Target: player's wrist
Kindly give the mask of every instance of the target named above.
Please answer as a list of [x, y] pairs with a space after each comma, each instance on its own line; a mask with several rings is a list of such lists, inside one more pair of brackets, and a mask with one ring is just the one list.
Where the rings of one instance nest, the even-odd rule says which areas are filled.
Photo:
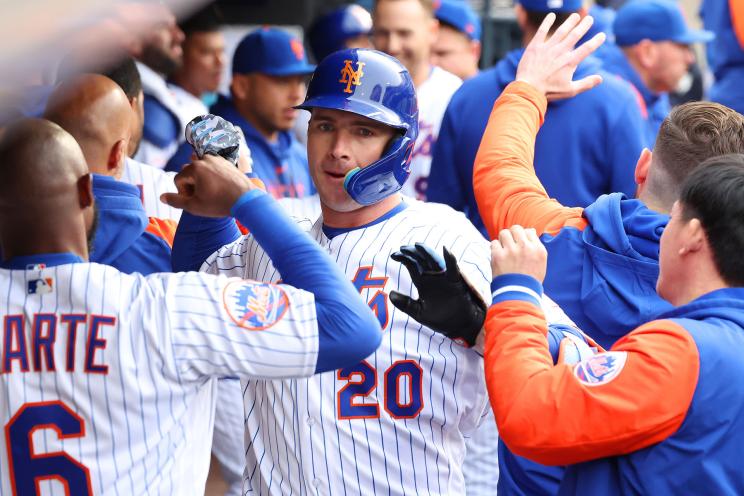
[[543, 288], [541, 282], [530, 275], [518, 273], [507, 273], [495, 277], [491, 283], [492, 299], [492, 304], [496, 304], [504, 301], [515, 300], [527, 301], [539, 306], [543, 295]]
[[239, 212], [244, 205], [254, 200], [259, 197], [264, 196], [266, 193], [260, 189], [255, 188], [244, 191], [233, 204], [230, 209], [230, 215], [237, 218], [239, 216]]

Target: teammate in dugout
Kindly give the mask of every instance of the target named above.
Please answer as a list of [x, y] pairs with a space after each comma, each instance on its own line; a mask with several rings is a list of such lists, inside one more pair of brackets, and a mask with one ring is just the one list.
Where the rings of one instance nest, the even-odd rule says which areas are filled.
[[493, 301], [486, 322], [486, 375], [492, 404], [503, 441], [518, 454], [544, 464], [568, 466], [558, 494], [743, 494], [744, 476], [741, 470], [741, 447], [744, 442], [744, 385], [733, 379], [744, 374], [744, 266], [740, 255], [744, 247], [744, 155], [729, 155], [710, 159], [688, 177], [661, 240], [659, 294], [676, 307], [629, 333], [609, 350], [575, 364], [553, 364], [547, 353], [545, 320], [539, 307], [547, 253], [534, 231], [515, 226], [502, 232], [492, 245]]
[[5, 296], [0, 344], [0, 412], [2, 456], [0, 460], [0, 493], [9, 495], [50, 494], [203, 494], [208, 467], [217, 377], [229, 376], [273, 378], [304, 376], [354, 364], [375, 350], [381, 339], [377, 320], [330, 258], [289, 220], [269, 196], [252, 188], [252, 182], [222, 158], [211, 156], [193, 162], [179, 179], [180, 194], [170, 194], [173, 202], [202, 215], [225, 215], [230, 211], [250, 230], [284, 274], [284, 284], [277, 285], [199, 274], [126, 275], [111, 267], [87, 262], [94, 223], [92, 180], [82, 152], [72, 136], [50, 121], [30, 118], [7, 128], [0, 143], [0, 242], [3, 254], [0, 281]]
[[[633, 328], [649, 320], [671, 306], [652, 292], [657, 276], [659, 233], [667, 223], [668, 215], [658, 212], [673, 203], [686, 176], [700, 165], [696, 161], [723, 153], [744, 152], [744, 117], [717, 104], [703, 103], [685, 105], [669, 117], [662, 128], [653, 161], [649, 156], [639, 161], [637, 176], [641, 179], [640, 195], [644, 202], [624, 199], [619, 194], [603, 198], [584, 211], [565, 207], [547, 198], [529, 165], [541, 112], [545, 107], [545, 97], [520, 81], [509, 87], [495, 105], [476, 167], [476, 189], [492, 233], [516, 223], [536, 228], [551, 255], [545, 284], [556, 291], [558, 301], [576, 322], [587, 323], [591, 335], [608, 347]], [[543, 467], [518, 458], [501, 449], [499, 463], [509, 465], [500, 469], [499, 492], [506, 494], [556, 494], [563, 474], [562, 467]], [[454, 338], [465, 337], [456, 325], [456, 316], [441, 310], [462, 292], [448, 290], [428, 293], [426, 300], [417, 302], [416, 312], [429, 315], [431, 326]], [[540, 68], [548, 68], [559, 56], [548, 51], [550, 44], [534, 42], [520, 67], [520, 79]], [[569, 65], [558, 69], [552, 66], [551, 80], [570, 81], [573, 71]], [[571, 95], [581, 88], [568, 86], [559, 93], [543, 90], [552, 97]], [[445, 277], [438, 276], [439, 286], [457, 278], [452, 273]], [[437, 278], [431, 274], [426, 286], [435, 286]], [[593, 295], [608, 300], [580, 300]], [[593, 276], [585, 280], [580, 277], [588, 272]], [[571, 45], [561, 47], [568, 53]], [[575, 17], [570, 21], [575, 25], [579, 19]], [[607, 218], [615, 222], [607, 226]]]
[[[391, 253], [401, 260], [400, 246], [422, 241], [437, 250], [448, 249], [450, 262], [460, 267], [475, 287], [474, 303], [487, 294], [488, 262], [487, 244], [463, 216], [447, 207], [402, 199], [399, 190], [409, 174], [408, 164], [417, 131], [417, 109], [414, 87], [408, 72], [397, 60], [374, 50], [356, 49], [337, 52], [325, 58], [315, 71], [303, 107], [312, 112], [308, 134], [309, 167], [321, 199], [322, 215], [309, 229], [309, 235], [331, 254], [375, 313], [384, 332], [382, 348], [363, 361], [332, 374], [322, 374], [311, 380], [249, 381], [245, 389], [247, 467], [245, 489], [264, 494], [346, 491], [353, 494], [464, 494], [462, 467], [465, 437], [474, 431], [487, 409], [479, 352], [452, 342], [387, 304], [392, 290], [411, 296], [412, 278], [389, 260]], [[240, 237], [232, 219], [213, 221], [183, 214], [174, 245], [174, 269], [196, 268], [209, 257], [201, 269], [212, 273], [239, 274], [273, 282], [285, 275], [271, 264], [251, 236]], [[475, 303], [472, 315], [458, 318], [460, 325], [481, 327], [484, 316]]]

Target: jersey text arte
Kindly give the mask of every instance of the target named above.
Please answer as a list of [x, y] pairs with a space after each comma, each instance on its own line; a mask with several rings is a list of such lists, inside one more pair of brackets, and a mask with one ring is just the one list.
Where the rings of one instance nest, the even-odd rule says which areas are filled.
[[[50, 313], [36, 313], [28, 321], [23, 314], [7, 315], [3, 317], [3, 349], [0, 365], [0, 373], [23, 372], [61, 371], [72, 372], [82, 371], [87, 373], [108, 374], [108, 366], [100, 356], [107, 347], [106, 328], [115, 328], [117, 317], [104, 315], [90, 315], [75, 313], [56, 314]], [[78, 361], [76, 354], [76, 342], [78, 334], [84, 336], [86, 345], [84, 356]], [[56, 346], [64, 346], [66, 351], [64, 363], [56, 363], [54, 350]], [[31, 330], [30, 334], [25, 331], [25, 324], [30, 324]]]

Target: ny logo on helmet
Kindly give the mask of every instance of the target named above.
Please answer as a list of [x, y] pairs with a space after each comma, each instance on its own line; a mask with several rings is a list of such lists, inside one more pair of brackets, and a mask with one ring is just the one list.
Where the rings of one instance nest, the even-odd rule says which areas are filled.
[[362, 70], [365, 64], [364, 62], [357, 62], [357, 67], [356, 72], [352, 67], [352, 60], [344, 60], [345, 64], [341, 71], [341, 76], [340, 83], [346, 83], [345, 93], [352, 93], [351, 84], [356, 86], [361, 85], [361, 79], [364, 74]]

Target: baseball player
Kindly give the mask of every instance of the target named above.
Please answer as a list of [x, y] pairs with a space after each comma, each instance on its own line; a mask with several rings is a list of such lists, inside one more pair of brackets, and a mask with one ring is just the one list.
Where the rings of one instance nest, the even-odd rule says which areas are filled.
[[0, 493], [10, 495], [61, 494], [203, 494], [207, 470], [217, 377], [289, 378], [351, 365], [371, 353], [381, 340], [378, 322], [334, 263], [288, 219], [265, 193], [251, 189], [251, 181], [221, 158], [212, 156], [193, 162], [179, 178], [182, 193], [169, 195], [172, 202], [203, 215], [225, 215], [230, 210], [264, 245], [267, 256], [274, 256], [287, 284], [277, 285], [193, 273], [129, 276], [109, 267], [86, 262], [94, 217], [91, 179], [82, 153], [74, 139], [55, 124], [42, 120], [25, 120], [7, 129], [0, 144], [0, 241], [4, 255], [0, 276], [4, 297], [0, 351], [0, 421], [4, 427], [0, 432]]
[[432, 0], [380, 0], [375, 3], [373, 14], [373, 43], [376, 48], [400, 60], [410, 73], [416, 89], [419, 108], [419, 133], [414, 149], [411, 164], [411, 175], [402, 190], [404, 194], [421, 200], [425, 200], [434, 146], [438, 138], [443, 116], [451, 97], [463, 82], [457, 76], [441, 68], [431, 64], [431, 53], [438, 34], [438, 23], [434, 16], [434, 6]]
[[[408, 174], [408, 164], [417, 130], [415, 90], [408, 72], [394, 58], [373, 50], [355, 49], [336, 52], [322, 60], [314, 74], [303, 107], [312, 112], [308, 136], [309, 167], [320, 195], [322, 214], [308, 232], [335, 260], [376, 314], [385, 337], [379, 351], [357, 364], [310, 380], [250, 381], [244, 391], [247, 465], [245, 490], [263, 494], [312, 493], [383, 494], [461, 494], [465, 491], [462, 470], [465, 437], [473, 432], [485, 411], [478, 351], [447, 340], [388, 304], [391, 291], [412, 295], [412, 277], [388, 258], [401, 258], [400, 247], [422, 241], [438, 252], [447, 247], [449, 263], [458, 265], [475, 288], [478, 301], [488, 292], [486, 243], [464, 217], [449, 208], [402, 198], [399, 191]], [[231, 218], [212, 223], [184, 213], [174, 243], [174, 267], [191, 267], [211, 249], [205, 239], [229, 241], [238, 237]], [[208, 258], [202, 269], [211, 273], [242, 274], [269, 281], [282, 277], [250, 235], [222, 248]], [[477, 309], [469, 319], [460, 318], [461, 326], [482, 325]]]
[[675, 307], [632, 331], [610, 349], [573, 365], [553, 365], [546, 354], [545, 323], [537, 298], [546, 269], [547, 253], [534, 231], [515, 226], [502, 232], [492, 246], [494, 296], [486, 325], [486, 371], [491, 401], [503, 440], [516, 452], [541, 463], [567, 466], [558, 494], [743, 494], [744, 488], [741, 455], [744, 438], [744, 389], [737, 379], [744, 371], [744, 266], [740, 254], [744, 246], [744, 155], [728, 155], [707, 160], [687, 178], [662, 236], [657, 291]]
[[[596, 78], [585, 79], [580, 83], [571, 83], [572, 68], [560, 65], [568, 61], [572, 46], [588, 26], [588, 19], [579, 23], [578, 16], [571, 16], [563, 28], [556, 30], [556, 37], [544, 42], [547, 27], [542, 28], [542, 40], [532, 42], [520, 64], [519, 81], [510, 85], [494, 106], [475, 165], [474, 185], [477, 199], [490, 233], [496, 237], [501, 230], [517, 224], [535, 229], [551, 254], [545, 287], [572, 319], [603, 346], [608, 348], [631, 330], [669, 308], [669, 303], [657, 295], [654, 290], [658, 274], [660, 236], [669, 220], [668, 214], [685, 178], [708, 158], [723, 154], [744, 152], [744, 123], [742, 116], [730, 109], [708, 102], [689, 103], [675, 109], [662, 125], [653, 154], [646, 151], [639, 158], [636, 170], [639, 198], [629, 199], [618, 193], [602, 196], [586, 209], [570, 208], [548, 198], [531, 165], [536, 136], [546, 109], [546, 95], [569, 95], [586, 88], [587, 81], [596, 84]], [[507, 471], [504, 457], [500, 456], [499, 494], [555, 494], [563, 474], [562, 467], [541, 467], [528, 460], [512, 462]], [[458, 294], [450, 291], [439, 300], [450, 303]], [[568, 26], [575, 26], [569, 39], [562, 43], [554, 41], [566, 36]], [[447, 332], [453, 339], [462, 335], [458, 332]], [[585, 55], [584, 47], [575, 51]], [[444, 315], [446, 322], [455, 317]], [[524, 84], [529, 79], [537, 85]]]
[[372, 29], [372, 19], [370, 13], [359, 5], [353, 4], [340, 7], [316, 18], [308, 30], [308, 42], [315, 60], [319, 61], [336, 51], [347, 48], [371, 48], [370, 36]]
[[144, 206], [147, 216], [162, 219], [170, 219], [177, 222], [180, 217], [180, 210], [171, 207], [159, 201], [160, 194], [167, 192], [176, 192], [173, 180], [175, 173], [170, 173], [133, 159], [140, 146], [143, 134], [144, 114], [144, 97], [141, 79], [134, 58], [124, 57], [112, 65], [103, 64], [98, 61], [92, 63], [82, 54], [75, 52], [65, 57], [58, 67], [57, 80], [58, 84], [84, 73], [90, 73], [104, 75], [118, 84], [127, 96], [133, 114], [130, 123], [131, 128], [126, 161], [119, 180], [134, 185], [139, 189], [139, 195]]

